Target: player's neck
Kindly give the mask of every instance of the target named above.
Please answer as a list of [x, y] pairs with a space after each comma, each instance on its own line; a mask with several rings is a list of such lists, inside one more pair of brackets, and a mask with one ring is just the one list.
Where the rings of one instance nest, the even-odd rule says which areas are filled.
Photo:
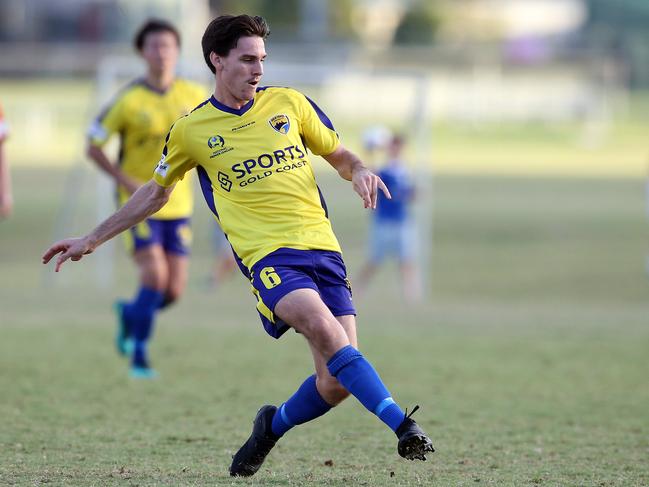
[[239, 110], [251, 101], [249, 100], [242, 100], [235, 97], [230, 93], [224, 90], [219, 90], [218, 85], [213, 94], [214, 98], [221, 104], [234, 109]]
[[173, 72], [165, 73], [148, 72], [146, 78], [146, 83], [157, 91], [164, 92], [173, 84], [175, 78], [175, 74]]

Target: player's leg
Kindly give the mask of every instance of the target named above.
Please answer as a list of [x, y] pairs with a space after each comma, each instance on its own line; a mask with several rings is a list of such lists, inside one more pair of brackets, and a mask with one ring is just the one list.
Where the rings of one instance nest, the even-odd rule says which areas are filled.
[[168, 275], [164, 292], [164, 297], [160, 304], [159, 309], [163, 309], [169, 306], [179, 299], [186, 287], [188, 278], [190, 248], [192, 239], [191, 222], [189, 218], [181, 218], [172, 220], [164, 220], [159, 222], [160, 229], [161, 241], [165, 255], [165, 262]]
[[164, 298], [159, 309], [165, 308], [176, 302], [182, 295], [186, 288], [188, 279], [189, 259], [187, 255], [174, 254], [166, 252], [165, 257], [168, 273], [167, 286], [164, 293]]
[[[327, 368], [327, 359], [308, 341], [312, 353], [316, 374], [308, 377], [296, 392], [284, 403], [280, 405], [272, 421], [272, 431], [279, 438], [294, 426], [308, 422], [324, 414], [348, 397], [349, 393], [329, 372]], [[357, 347], [355, 323], [354, 316], [342, 316], [336, 318], [344, 329], [351, 345]]]
[[[295, 298], [292, 303], [288, 300], [281, 300], [275, 308], [279, 316], [307, 338], [310, 344], [316, 363], [326, 361], [327, 374], [321, 373], [318, 378], [322, 377], [322, 384], [328, 384], [335, 395], [337, 386], [332, 382], [330, 376], [336, 379], [346, 390], [357, 398], [365, 407], [393, 430], [398, 438], [398, 452], [403, 458], [425, 460], [425, 454], [434, 451], [431, 441], [422, 429], [408, 416], [404, 413], [394, 400], [374, 368], [354, 345], [356, 335], [354, 315], [336, 320], [329, 311], [333, 295], [340, 295], [340, 289], [337, 291], [320, 287], [324, 299], [328, 299], [328, 306], [323, 309], [315, 303], [321, 300], [319, 295], [309, 290], [299, 290], [287, 295]], [[339, 331], [335, 331], [334, 321], [345, 334], [348, 343], [341, 343]], [[283, 302], [292, 308], [281, 307]], [[327, 391], [322, 387], [322, 394], [327, 395]]]
[[[352, 343], [345, 328], [333, 315], [316, 292], [312, 290], [304, 289], [294, 291], [283, 298], [275, 307], [276, 313], [283, 320], [305, 336], [313, 352], [316, 363], [324, 360], [328, 374], [319, 375], [323, 385], [330, 384], [331, 389], [335, 392], [335, 386], [328, 377], [334, 377], [349, 392], [353, 395], [371, 412], [377, 416], [394, 431], [399, 427], [404, 418], [405, 414], [392, 398], [376, 371]], [[349, 316], [347, 325], [350, 333], [355, 339], [355, 324], [353, 316]]]
[[[356, 343], [355, 321], [353, 316], [340, 317], [336, 319], [315, 290], [306, 288], [294, 290], [282, 297], [274, 308], [276, 316], [305, 336], [311, 349], [316, 367], [316, 378], [309, 377], [291, 398], [278, 409], [269, 405], [262, 407], [255, 418], [252, 435], [234, 456], [230, 471], [232, 476], [250, 476], [257, 472], [264, 460], [279, 438], [292, 427], [319, 417], [351, 393], [368, 409], [392, 429], [399, 438], [399, 453], [407, 459], [425, 459], [425, 453], [433, 451], [430, 440], [414, 421], [407, 417], [393, 399], [373, 367], [355, 347]], [[402, 437], [408, 440], [408, 449], [402, 448]]]
[[[292, 427], [312, 420], [324, 414], [346, 397], [348, 393], [337, 381], [328, 374], [325, 360], [314, 352], [314, 361], [317, 373], [307, 378], [290, 398], [278, 408], [271, 405], [265, 405], [258, 412], [255, 419], [252, 434], [234, 456], [230, 469], [231, 476], [250, 476], [256, 473], [279, 438]], [[283, 307], [275, 306], [276, 313], [291, 309], [304, 301], [303, 295], [318, 297], [308, 300], [309, 308], [305, 313], [321, 314], [329, 311], [313, 289], [296, 289], [281, 298], [280, 303], [284, 303]], [[320, 346], [333, 350], [340, 348], [344, 344], [349, 344], [350, 340], [342, 326], [334, 319], [329, 323], [323, 323], [323, 326], [331, 325], [331, 331]], [[287, 311], [285, 314], [280, 315], [282, 320], [291, 319], [293, 315]], [[313, 350], [313, 345], [309, 342]]]
[[153, 376], [153, 372], [150, 368], [148, 357], [148, 343], [152, 335], [156, 312], [163, 300], [168, 281], [168, 271], [166, 258], [163, 248], [157, 244], [135, 250], [134, 260], [138, 268], [140, 277], [140, 287], [134, 299], [123, 307], [123, 314], [126, 321], [129, 325], [130, 333], [133, 340], [133, 350], [131, 362], [131, 374], [138, 377]]
[[[146, 325], [149, 308], [155, 303], [163, 302], [159, 295], [166, 285], [166, 269], [164, 265], [160, 221], [148, 219], [132, 227], [130, 231], [124, 234], [127, 248], [132, 255], [139, 274], [139, 289], [131, 301], [118, 300], [115, 304], [115, 308], [118, 318], [118, 326], [116, 336], [116, 346], [120, 354], [133, 356], [134, 340], [133, 335], [136, 328], [138, 328], [138, 334], [142, 332], [141, 328]], [[145, 325], [141, 324], [140, 317], [143, 313]]]
[[397, 230], [398, 240], [396, 249], [399, 260], [399, 269], [401, 277], [402, 296], [408, 302], [416, 302], [420, 301], [422, 292], [417, 264], [417, 237], [415, 229], [412, 223], [408, 221], [404, 221], [399, 226]]

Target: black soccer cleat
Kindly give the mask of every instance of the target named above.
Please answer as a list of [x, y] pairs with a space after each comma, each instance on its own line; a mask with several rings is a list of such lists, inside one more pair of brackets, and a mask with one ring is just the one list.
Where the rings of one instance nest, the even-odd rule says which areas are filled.
[[264, 405], [258, 412], [253, 423], [253, 429], [251, 435], [241, 448], [237, 452], [233, 457], [232, 463], [229, 471], [231, 476], [239, 476], [246, 477], [254, 475], [260, 468], [268, 454], [274, 446], [279, 438], [272, 431], [272, 420], [277, 408], [271, 405]]
[[412, 414], [418, 410], [419, 406], [417, 405], [408, 416], [406, 408], [406, 417], [395, 432], [398, 438], [398, 452], [401, 457], [410, 460], [418, 460], [426, 461], [426, 453], [431, 453], [435, 451], [430, 439], [417, 423], [411, 418]]

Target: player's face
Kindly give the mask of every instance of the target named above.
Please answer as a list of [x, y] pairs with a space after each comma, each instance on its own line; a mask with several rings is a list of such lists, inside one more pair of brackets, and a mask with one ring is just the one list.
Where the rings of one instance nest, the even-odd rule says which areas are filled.
[[238, 41], [237, 46], [229, 51], [228, 56], [219, 58], [221, 64], [217, 68], [219, 91], [233, 102], [242, 105], [252, 99], [263, 75], [263, 63], [266, 57], [265, 44], [262, 38], [255, 36], [251, 37], [241, 37]]
[[175, 35], [167, 31], [149, 33], [145, 38], [141, 53], [142, 56], [148, 64], [149, 70], [155, 73], [166, 73], [171, 72], [175, 69], [179, 53], [179, 47]]

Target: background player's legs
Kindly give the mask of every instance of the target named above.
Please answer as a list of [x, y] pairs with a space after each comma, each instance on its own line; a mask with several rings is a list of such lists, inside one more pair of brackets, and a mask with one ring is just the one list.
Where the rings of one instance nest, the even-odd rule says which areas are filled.
[[168, 284], [169, 272], [164, 251], [160, 245], [155, 244], [134, 251], [134, 259], [138, 267], [140, 278], [140, 288], [132, 301], [123, 307], [124, 318], [127, 323], [134, 342], [134, 347], [132, 359], [132, 366], [137, 369], [148, 369], [147, 343], [151, 335], [156, 311], [164, 299], [164, 293]]
[[170, 253], [166, 253], [165, 257], [168, 274], [167, 284], [164, 290], [164, 298], [159, 308], [160, 309], [164, 308], [174, 303], [183, 293], [186, 287], [188, 278], [189, 259], [186, 255], [182, 255]]
[[418, 269], [414, 262], [410, 260], [404, 260], [400, 262], [399, 267], [401, 277], [402, 295], [405, 301], [410, 303], [419, 302], [422, 296], [420, 281], [418, 273]]
[[368, 249], [369, 257], [354, 280], [354, 292], [355, 298], [360, 299], [364, 297], [370, 282], [380, 267], [386, 255], [389, 248], [390, 233], [385, 224], [373, 220], [368, 238]]
[[399, 267], [401, 278], [401, 289], [403, 298], [408, 302], [416, 302], [420, 301], [422, 296], [421, 281], [419, 273], [417, 254], [417, 236], [414, 224], [410, 221], [405, 221], [400, 224], [398, 228], [398, 233], [397, 252], [399, 260]]
[[363, 266], [359, 272], [354, 282], [354, 296], [359, 299], [364, 297], [365, 294], [369, 285], [369, 283], [376, 273], [379, 268], [379, 262], [374, 262], [376, 261], [369, 259]]
[[[299, 289], [289, 293], [280, 300], [275, 307], [275, 314], [306, 337], [314, 353], [314, 363], [324, 361], [329, 374], [325, 375], [322, 369], [318, 375], [318, 392], [323, 396], [335, 400], [342, 400], [345, 396], [340, 389], [340, 385], [359, 400], [368, 410], [376, 415], [395, 432], [405, 418], [405, 414], [395, 402], [373, 367], [352, 344], [350, 337], [356, 338], [354, 317], [350, 316], [339, 321], [333, 316], [316, 291], [309, 289]], [[336, 379], [336, 383], [330, 379], [329, 375]]]

